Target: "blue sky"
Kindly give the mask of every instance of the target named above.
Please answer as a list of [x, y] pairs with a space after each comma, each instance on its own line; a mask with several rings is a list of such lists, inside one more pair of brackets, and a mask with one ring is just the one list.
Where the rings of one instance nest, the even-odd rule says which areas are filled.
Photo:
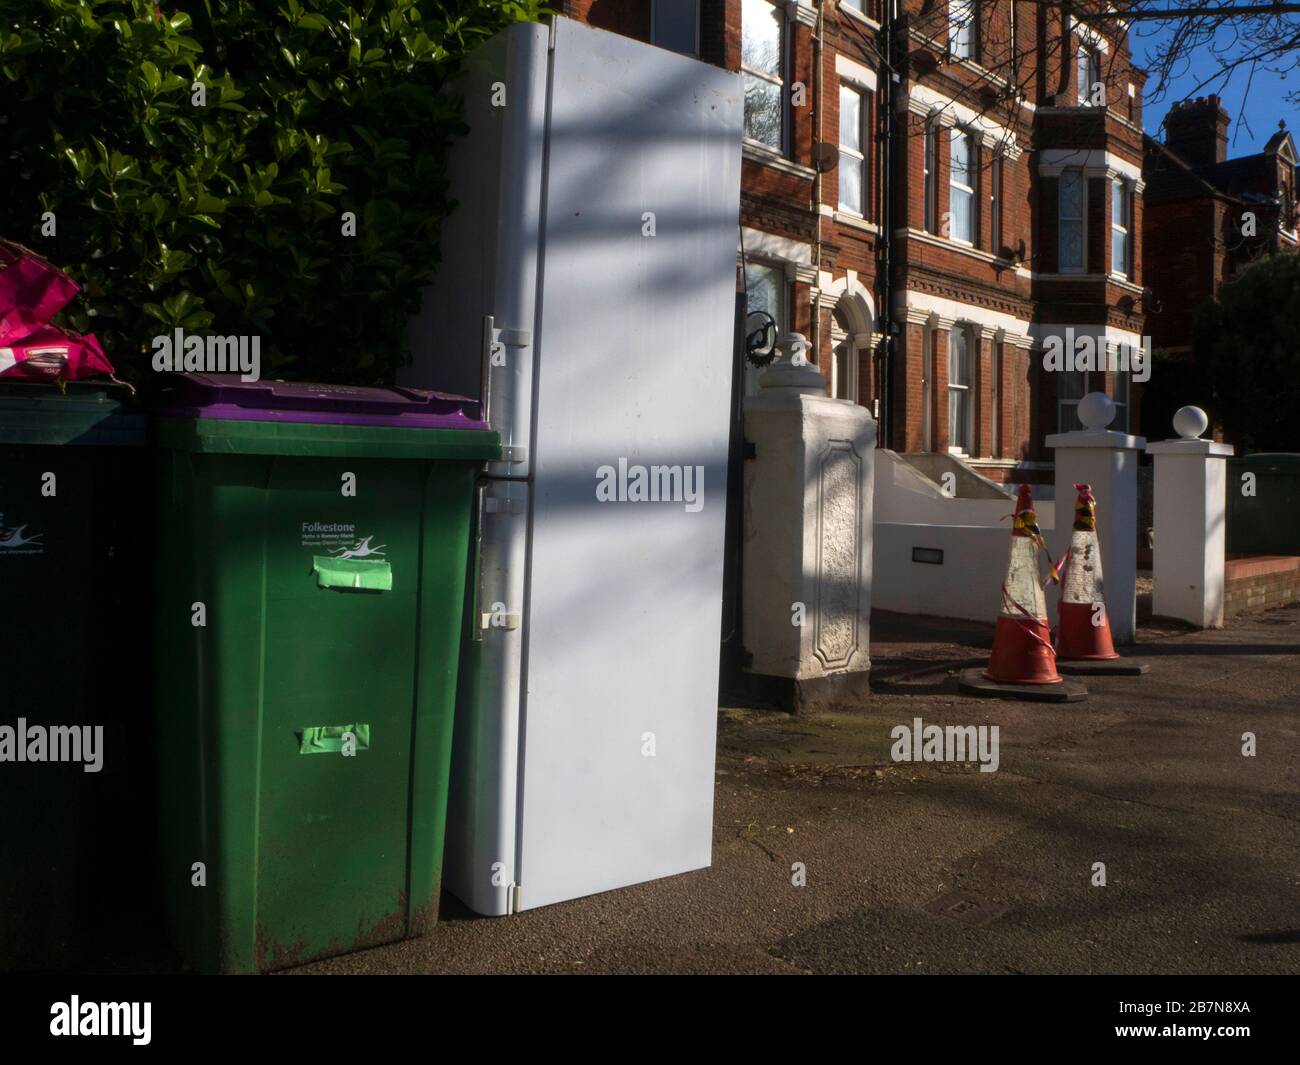
[[[1243, 69], [1234, 72], [1225, 88], [1216, 89], [1230, 118], [1228, 154], [1230, 158], [1260, 151], [1267, 140], [1277, 129], [1279, 119], [1286, 119], [1288, 129], [1300, 137], [1300, 109], [1285, 100], [1286, 93], [1300, 90], [1300, 70], [1291, 72], [1285, 78], [1258, 70], [1247, 94], [1247, 72]], [[1197, 90], [1196, 83], [1219, 68], [1212, 53], [1207, 48], [1194, 56], [1187, 69], [1172, 85], [1165, 97], [1158, 102], [1144, 101], [1144, 124], [1147, 132], [1157, 137], [1160, 124], [1172, 102], [1190, 96], [1203, 95], [1216, 90], [1209, 87]], [[1157, 22], [1137, 23], [1130, 32], [1130, 44], [1138, 66], [1149, 66], [1147, 59], [1156, 43], [1168, 36], [1169, 31]], [[1246, 102], [1244, 116], [1249, 128], [1238, 120], [1244, 98]], [[1154, 76], [1148, 84], [1148, 92], [1154, 87]]]

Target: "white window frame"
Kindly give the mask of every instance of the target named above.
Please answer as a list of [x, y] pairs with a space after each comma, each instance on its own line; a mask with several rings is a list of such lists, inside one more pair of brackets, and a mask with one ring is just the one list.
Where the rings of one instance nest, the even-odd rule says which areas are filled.
[[990, 248], [994, 255], [1000, 255], [1002, 244], [1002, 199], [1001, 186], [1004, 174], [1005, 164], [1004, 154], [998, 149], [991, 154], [988, 179], [990, 188], [989, 192], [990, 228], [989, 240]]
[[[742, 56], [741, 70], [742, 76], [742, 94], [744, 87], [744, 79], [746, 75], [778, 86], [780, 105], [780, 143], [778, 147], [749, 136], [746, 124], [744, 136], [745, 141], [769, 152], [776, 152], [785, 157], [789, 158], [790, 123], [787, 96], [787, 83], [789, 79], [790, 21], [785, 4], [775, 0], [756, 0], [766, 4], [774, 10], [778, 19], [779, 46], [780, 54], [778, 63], [779, 75], [775, 77], [768, 73], [743, 64], [744, 21], [743, 16], [744, 4], [742, 0], [742, 24], [741, 28]], [[742, 115], [742, 123], [747, 122]]]
[[[698, 59], [700, 47], [700, 6], [700, 0], [689, 0], [694, 5], [694, 40], [691, 52], [678, 52]], [[651, 30], [651, 43], [669, 50], [676, 51], [658, 40], [656, 36], [657, 30], [657, 18], [659, 6], [669, 0], [651, 0], [650, 26]], [[685, 0], [671, 0], [672, 3], [680, 4]]]
[[1102, 80], [1100, 51], [1087, 43], [1080, 43], [1076, 55], [1076, 76], [1078, 80], [1077, 97], [1078, 105], [1084, 107], [1092, 106], [1091, 101], [1092, 86], [1097, 82]]
[[840, 79], [840, 97], [841, 105], [846, 92], [851, 93], [858, 98], [858, 132], [859, 148], [854, 148], [843, 143], [843, 123], [837, 133], [839, 139], [839, 173], [844, 173], [846, 156], [860, 167], [861, 209], [846, 207], [843, 196], [844, 183], [841, 177], [837, 199], [838, 210], [865, 219], [870, 217], [870, 193], [867, 148], [869, 144], [868, 115], [869, 109], [868, 90], [851, 81]]
[[[1112, 242], [1110, 272], [1121, 276], [1131, 280], [1133, 273], [1133, 190], [1129, 183], [1121, 178], [1114, 178], [1111, 182], [1111, 236]], [[1118, 245], [1117, 236], [1122, 237], [1124, 250], [1121, 264], [1117, 270], [1115, 263], [1115, 252]], [[1116, 221], [1116, 205], [1120, 208], [1121, 221]]]
[[948, 51], [954, 58], [972, 60], [976, 58], [976, 38], [978, 13], [977, 0], [949, 0], [948, 15]]
[[[1077, 414], [1077, 408], [1081, 399], [1092, 391], [1089, 381], [1094, 371], [1080, 370], [1066, 371], [1057, 374], [1057, 433], [1077, 431], [1083, 428]], [[1073, 380], [1075, 376], [1081, 376], [1082, 384], [1078, 396], [1062, 397], [1060, 393], [1060, 381]], [[1065, 417], [1065, 408], [1073, 408], [1074, 416], [1068, 423]]]
[[[1294, 210], [1296, 203], [1296, 180], [1294, 174], [1294, 166], [1292, 166], [1292, 175], [1288, 180], [1283, 180], [1280, 192], [1281, 206], [1278, 227], [1282, 233], [1292, 238], [1297, 237], [1297, 229], [1294, 225], [1289, 230], [1285, 225], [1285, 213], [1289, 204]], [[1293, 210], [1292, 216], [1293, 220], [1296, 216]], [[1281, 158], [1286, 159], [1285, 154]]]
[[[780, 281], [777, 287], [777, 297], [778, 307], [776, 313], [770, 308], [764, 308], [775, 319], [777, 343], [789, 329], [791, 301], [790, 292], [791, 287], [790, 278], [786, 264], [778, 260], [747, 256], [745, 266], [751, 272], [762, 270], [774, 273]], [[763, 368], [754, 366], [745, 359], [745, 373], [744, 390], [746, 395], [758, 395], [757, 379]], [[752, 313], [747, 301], [746, 314]]]
[[[974, 419], [975, 365], [977, 360], [976, 333], [974, 325], [960, 320], [949, 329], [948, 372], [948, 405], [949, 449], [969, 457], [974, 452]], [[969, 380], [962, 384], [955, 384], [953, 377], [955, 359], [954, 338], [960, 334], [966, 345]], [[964, 412], [965, 430], [965, 439], [960, 441], [952, 439], [954, 402]]]
[[1130, 424], [1132, 385], [1130, 373], [1117, 368], [1113, 375], [1112, 397], [1116, 410], [1115, 417], [1110, 425], [1111, 429], [1122, 432], [1128, 432]]
[[[967, 179], [971, 184], [959, 183], [955, 177], [955, 168], [951, 166], [951, 161], [955, 156], [955, 150], [950, 151], [950, 164], [949, 201], [950, 223], [949, 239], [972, 247], [976, 245], [979, 225], [976, 206], [977, 164], [976, 138], [972, 132], [956, 125], [951, 131], [950, 149], [963, 140], [967, 146]], [[958, 214], [955, 208], [955, 200], [958, 195], [965, 196], [968, 204], [967, 216], [970, 227], [968, 236], [959, 236], [956, 231], [956, 221]]]
[[[1087, 177], [1083, 168], [1065, 168], [1058, 177], [1058, 192], [1057, 273], [1086, 273], [1088, 264], [1087, 217]], [[1078, 265], [1068, 265], [1063, 261], [1062, 251], [1064, 244], [1062, 236], [1066, 222], [1076, 222], [1079, 227], [1080, 260]], [[1078, 217], [1067, 217], [1064, 213], [1063, 189], [1067, 175], [1077, 176], [1080, 188]]]
[[938, 231], [937, 208], [938, 204], [937, 185], [938, 139], [938, 125], [931, 120], [925, 126], [923, 140], [923, 193], [924, 197], [923, 226], [926, 232], [934, 233]]
[[999, 444], [1000, 416], [1000, 374], [1002, 363], [1002, 342], [994, 337], [989, 343], [990, 420], [990, 457], [999, 458], [1001, 450]]
[[[857, 347], [853, 334], [840, 331], [837, 324], [831, 331], [830, 377], [830, 397], [847, 399], [855, 403], [858, 403], [857, 376]], [[836, 352], [842, 346], [845, 352], [845, 379], [842, 383]], [[840, 384], [844, 385], [844, 395], [840, 395]]]
[[922, 448], [926, 453], [934, 450], [933, 408], [936, 403], [932, 393], [934, 382], [934, 373], [933, 364], [935, 349], [936, 330], [927, 322], [923, 328], [922, 341]]

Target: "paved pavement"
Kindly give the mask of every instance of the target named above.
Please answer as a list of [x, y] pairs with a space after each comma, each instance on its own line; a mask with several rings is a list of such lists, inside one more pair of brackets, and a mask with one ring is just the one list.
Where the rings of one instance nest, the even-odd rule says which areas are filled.
[[[1186, 633], [1173, 626], [1143, 628], [1131, 654], [1151, 663], [1145, 678], [1089, 678], [1087, 702], [1056, 705], [967, 698], [956, 694], [953, 666], [987, 656], [989, 626], [880, 615], [873, 619], [874, 695], [856, 712], [802, 719], [755, 707], [724, 707], [720, 721], [713, 866], [709, 869], [506, 918], [478, 919], [445, 898], [441, 925], [428, 937], [302, 967], [303, 973], [850, 973], [1295, 973], [1300, 968], [1300, 615], [1300, 606], [1237, 619], [1218, 632]], [[1000, 726], [1000, 769], [983, 774], [970, 765], [892, 763], [890, 729], [920, 716], [925, 723]], [[1257, 736], [1257, 756], [1242, 756], [1244, 732]], [[1096, 862], [1105, 863], [1106, 886], [1091, 886]], [[806, 867], [807, 886], [792, 885], [794, 863]]]

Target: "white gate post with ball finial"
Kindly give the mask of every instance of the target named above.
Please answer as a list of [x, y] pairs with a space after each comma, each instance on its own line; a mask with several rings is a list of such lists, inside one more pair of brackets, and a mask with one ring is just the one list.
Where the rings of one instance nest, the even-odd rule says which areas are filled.
[[1223, 626], [1226, 525], [1226, 461], [1234, 452], [1233, 446], [1200, 437], [1209, 425], [1206, 413], [1195, 406], [1184, 406], [1174, 415], [1173, 426], [1180, 438], [1148, 444], [1147, 453], [1154, 456], [1154, 487], [1153, 614], [1181, 619], [1202, 628], [1218, 628]]
[[1116, 410], [1114, 402], [1104, 393], [1092, 392], [1080, 399], [1077, 410], [1083, 430], [1049, 435], [1045, 444], [1055, 450], [1055, 529], [1048, 538], [1054, 560], [1060, 558], [1070, 545], [1077, 482], [1090, 484], [1097, 503], [1097, 536], [1101, 554], [1106, 619], [1115, 643], [1133, 643], [1136, 621], [1137, 482], [1139, 453], [1146, 443], [1144, 438], [1108, 429]]

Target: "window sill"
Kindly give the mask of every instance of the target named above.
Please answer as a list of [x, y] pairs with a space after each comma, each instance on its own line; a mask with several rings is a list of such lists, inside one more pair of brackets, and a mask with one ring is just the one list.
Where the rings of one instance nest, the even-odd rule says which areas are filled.
[[836, 2], [836, 8], [840, 14], [847, 16], [867, 26], [876, 31], [880, 31], [882, 27], [880, 23], [871, 18], [864, 13], [856, 10], [848, 6], [842, 2]]
[[837, 210], [832, 215], [834, 222], [877, 235], [881, 232], [880, 227], [862, 216], [841, 210]]
[[742, 157], [756, 163], [766, 165], [806, 180], [814, 180], [817, 174], [812, 168], [803, 166], [790, 160], [766, 144], [746, 137], [742, 143]]
[[951, 238], [945, 238], [924, 230], [907, 227], [895, 229], [895, 237], [912, 239], [941, 248], [946, 248], [1002, 269], [1013, 269], [1018, 277], [1035, 277], [1023, 263], [996, 255], [989, 251], [976, 247], [971, 243]]

